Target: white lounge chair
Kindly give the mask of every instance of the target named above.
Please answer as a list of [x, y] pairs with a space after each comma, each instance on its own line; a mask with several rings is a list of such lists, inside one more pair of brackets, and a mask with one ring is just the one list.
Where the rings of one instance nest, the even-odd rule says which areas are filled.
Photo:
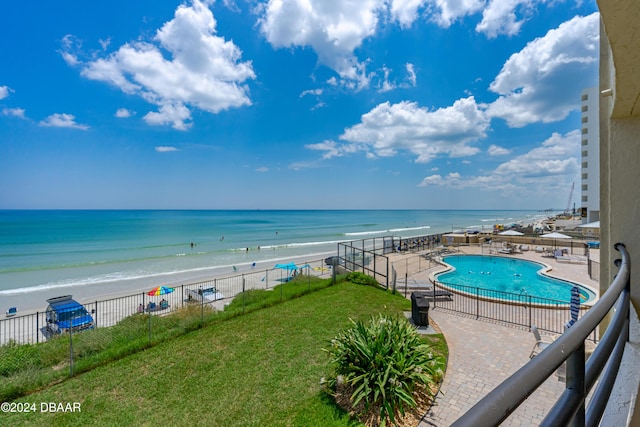
[[532, 358], [548, 347], [552, 343], [548, 341], [543, 341], [538, 329], [535, 325], [531, 325], [531, 330], [536, 340], [536, 342], [533, 347], [530, 355], [530, 359]]

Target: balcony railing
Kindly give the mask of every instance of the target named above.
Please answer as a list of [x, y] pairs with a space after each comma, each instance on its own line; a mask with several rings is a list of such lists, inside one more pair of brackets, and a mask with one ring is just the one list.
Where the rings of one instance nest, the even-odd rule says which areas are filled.
[[[453, 425], [457, 427], [470, 426], [494, 426], [500, 424], [566, 361], [566, 389], [546, 416], [541, 425], [546, 426], [558, 425], [567, 426], [597, 426], [602, 417], [616, 378], [626, 343], [629, 339], [630, 287], [630, 262], [628, 253], [624, 245], [619, 243], [614, 246], [620, 253], [622, 259], [614, 262], [619, 268], [618, 273], [608, 289], [596, 304], [570, 328], [547, 348], [502, 383], [457, 420]], [[610, 323], [599, 344], [586, 364], [585, 341], [599, 325], [612, 308], [615, 310]], [[599, 381], [586, 408], [586, 398], [598, 379]]]

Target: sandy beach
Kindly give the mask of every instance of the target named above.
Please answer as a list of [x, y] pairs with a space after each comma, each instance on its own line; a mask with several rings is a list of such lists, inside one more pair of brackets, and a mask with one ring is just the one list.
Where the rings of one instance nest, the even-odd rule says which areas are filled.
[[[20, 316], [46, 310], [47, 305], [46, 299], [62, 295], [72, 295], [74, 299], [83, 304], [126, 296], [144, 293], [156, 286], [166, 286], [173, 287], [193, 284], [238, 276], [244, 274], [248, 277], [265, 277], [267, 273], [273, 270], [275, 263], [271, 261], [265, 262], [247, 263], [232, 266], [204, 268], [193, 271], [169, 274], [158, 277], [145, 277], [136, 279], [118, 280], [106, 283], [100, 283], [51, 289], [35, 290], [28, 292], [5, 295], [2, 299], [3, 310], [9, 307], [17, 307]], [[318, 268], [322, 260], [327, 256], [334, 255], [334, 252], [328, 252], [320, 255], [316, 254], [312, 257], [308, 255], [296, 257], [281, 262], [294, 262], [301, 265], [309, 263]], [[278, 271], [271, 274], [280, 274]]]
[[[86, 286], [69, 289], [69, 295], [82, 304], [91, 312], [97, 327], [109, 327], [126, 317], [140, 312], [140, 306], [146, 307], [151, 301], [159, 306], [161, 300], [165, 299], [169, 305], [167, 309], [154, 311], [152, 315], [166, 315], [190, 303], [190, 291], [215, 287], [224, 297], [214, 302], [204, 301], [219, 311], [243, 290], [260, 289], [271, 289], [287, 280], [292, 271], [274, 267], [272, 262], [236, 266], [236, 270], [232, 268], [219, 269], [202, 274], [168, 278], [161, 283], [150, 283], [146, 280], [131, 281], [123, 284], [109, 284], [109, 286]], [[4, 344], [10, 339], [20, 342], [39, 342], [47, 340], [45, 313], [47, 304], [48, 293], [33, 292], [16, 296], [14, 301], [23, 301], [28, 308], [19, 311], [18, 316], [2, 321], [0, 345]], [[304, 275], [330, 277], [332, 271], [324, 263], [324, 258], [311, 260], [304, 257], [295, 257], [285, 263], [296, 263]], [[159, 285], [174, 288], [173, 292], [160, 296], [149, 296], [147, 292]], [[66, 295], [58, 290], [54, 296]]]
[[[113, 325], [122, 319], [139, 311], [140, 306], [146, 307], [150, 301], [159, 304], [162, 299], [168, 300], [169, 308], [156, 311], [153, 315], [165, 315], [187, 304], [190, 292], [213, 287], [225, 297], [219, 301], [207, 302], [220, 311], [238, 294], [244, 290], [257, 289], [271, 289], [284, 281], [291, 272], [280, 269], [274, 269], [274, 263], [239, 264], [236, 268], [214, 269], [191, 275], [176, 277], [168, 277], [161, 283], [146, 280], [128, 281], [127, 283], [79, 287], [75, 289], [69, 289], [71, 295], [93, 313], [97, 327], [107, 327]], [[66, 294], [56, 290], [56, 295], [49, 295], [45, 292], [34, 292], [15, 296], [14, 301], [23, 302], [18, 316], [32, 315], [26, 318], [41, 318], [22, 323], [20, 327], [14, 326], [18, 323], [9, 321], [12, 326], [4, 330], [2, 339], [3, 343], [9, 339], [25, 342], [46, 340], [46, 331], [41, 326], [45, 325], [44, 314], [47, 305], [46, 298]], [[399, 290], [405, 289], [405, 279], [407, 289], [431, 282], [433, 273], [443, 269], [441, 265], [434, 263], [425, 264], [424, 253], [405, 252], [389, 254], [390, 263], [396, 271], [398, 279], [397, 285]], [[590, 288], [598, 294], [598, 283], [589, 277], [586, 264], [561, 262], [553, 258], [543, 257], [540, 253], [531, 250], [509, 256], [545, 263], [549, 270], [547, 274], [563, 279], [569, 280]], [[324, 263], [324, 258], [310, 260], [305, 257], [298, 257], [290, 260], [298, 266], [308, 265], [302, 273], [322, 277], [330, 277], [331, 271]], [[150, 297], [146, 293], [154, 287], [161, 285], [171, 287], [175, 290], [167, 295]], [[476, 254], [487, 253], [487, 248], [474, 245], [456, 247], [460, 253]], [[592, 259], [599, 259], [599, 250], [592, 250], [590, 255]]]

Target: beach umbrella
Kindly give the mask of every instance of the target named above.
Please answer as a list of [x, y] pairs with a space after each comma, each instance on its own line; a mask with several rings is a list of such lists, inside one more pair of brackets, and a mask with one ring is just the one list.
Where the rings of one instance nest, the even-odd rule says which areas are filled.
[[556, 244], [556, 240], [561, 239], [566, 239], [564, 240], [572, 239], [572, 237], [558, 232], [551, 232], [553, 233], [544, 234], [540, 236], [541, 238], [552, 239], [553, 239], [553, 245], [555, 248]]
[[566, 324], [567, 328], [572, 326], [578, 319], [580, 308], [580, 292], [578, 287], [574, 286], [571, 291], [570, 308], [570, 312], [571, 320]]
[[544, 234], [539, 237], [545, 238], [554, 239], [570, 239], [573, 237], [557, 232], [551, 232], [553, 233]]
[[525, 234], [512, 229], [509, 229], [498, 233], [498, 235], [503, 236], [508, 236], [506, 237], [513, 236], [522, 236]]
[[502, 232], [498, 233], [499, 235], [508, 236], [522, 236], [525, 234], [515, 230], [509, 229]]
[[152, 296], [158, 296], [168, 294], [174, 291], [174, 288], [172, 288], [164, 286], [158, 286], [147, 292], [147, 295]]

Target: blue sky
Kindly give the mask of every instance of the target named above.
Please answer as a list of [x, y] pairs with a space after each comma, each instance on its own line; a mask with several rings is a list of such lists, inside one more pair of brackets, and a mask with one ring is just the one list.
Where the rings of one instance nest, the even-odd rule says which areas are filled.
[[[572, 182], [580, 189], [580, 98], [582, 89], [598, 85], [599, 18], [595, 1], [541, 0], [242, 0], [180, 2], [163, 0], [92, 2], [71, 0], [62, 2], [5, 3], [0, 41], [0, 208], [107, 209], [131, 208], [170, 209], [529, 209], [566, 208]], [[574, 191], [572, 201], [579, 207], [579, 191]]]

